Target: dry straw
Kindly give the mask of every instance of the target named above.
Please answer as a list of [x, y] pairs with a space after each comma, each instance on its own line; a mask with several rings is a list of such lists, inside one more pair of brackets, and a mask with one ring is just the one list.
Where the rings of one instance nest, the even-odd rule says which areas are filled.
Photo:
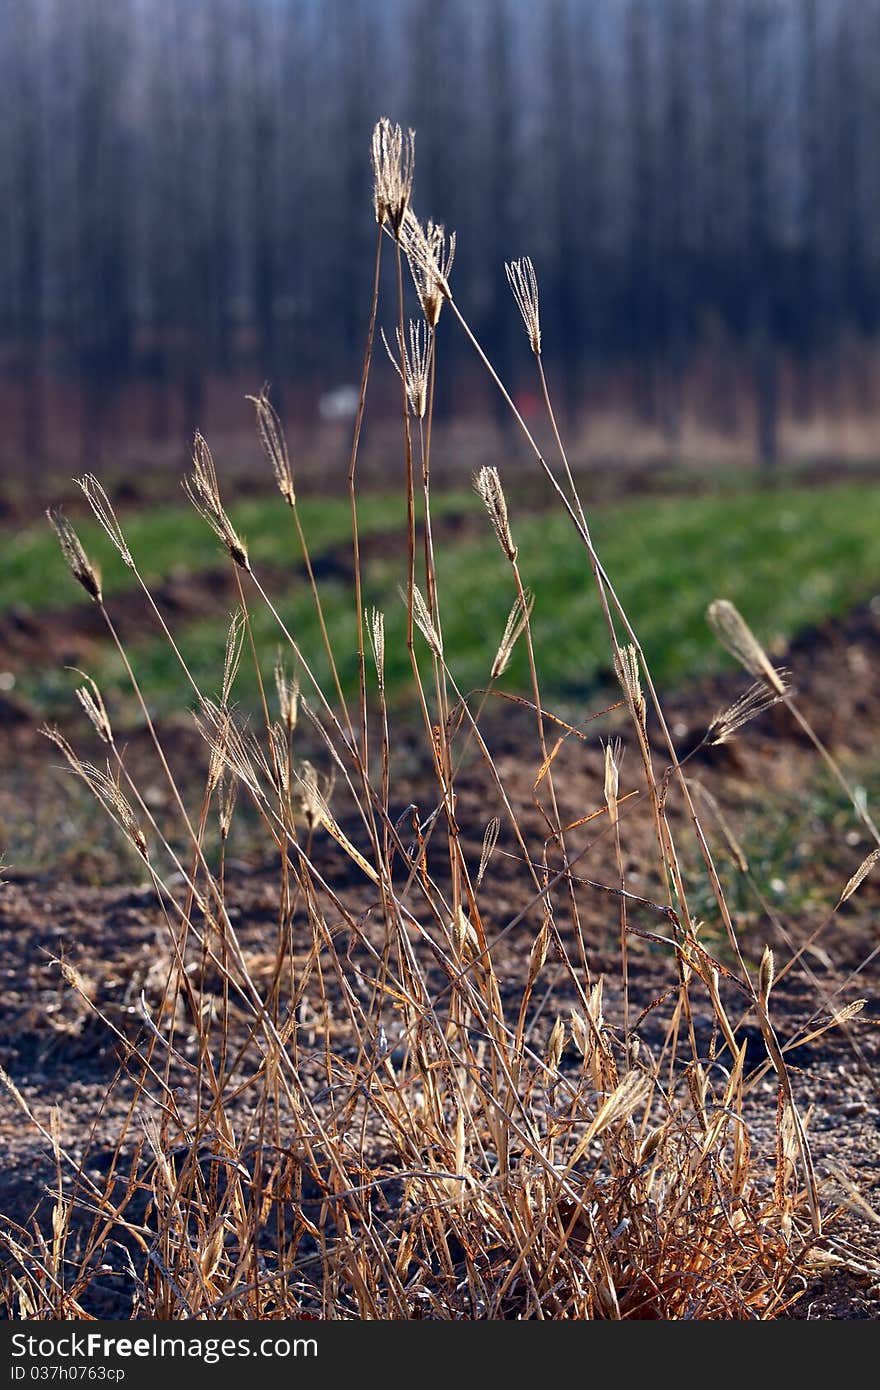
[[[103, 1193], [46, 1128], [58, 1164], [72, 1162], [80, 1208], [69, 1244], [61, 1176], [52, 1232], [5, 1228], [11, 1277], [4, 1290], [7, 1316], [52, 1319], [93, 1316], [92, 1281], [107, 1259], [132, 1290], [133, 1316], [184, 1319], [754, 1319], [783, 1313], [820, 1227], [809, 1151], [769, 1009], [775, 962], [765, 951], [753, 985], [637, 638], [592, 548], [543, 377], [537, 278], [528, 256], [505, 267], [527, 333], [571, 498], [554, 489], [580, 537], [605, 610], [612, 652], [641, 753], [655, 843], [643, 864], [644, 838], [622, 845], [621, 747], [609, 742], [599, 777], [563, 781], [563, 760], [583, 747], [582, 725], [557, 719], [546, 706], [530, 641], [531, 701], [485, 688], [461, 696], [440, 619], [447, 606], [433, 556], [429, 498], [434, 331], [445, 299], [512, 410], [514, 404], [465, 323], [448, 285], [455, 240], [412, 214], [413, 136], [383, 118], [371, 144], [378, 255], [349, 473], [359, 710], [350, 720], [339, 672], [355, 666], [355, 652], [332, 643], [300, 524], [287, 441], [265, 389], [253, 399], [258, 434], [302, 547], [341, 718], [258, 580], [246, 587], [285, 640], [274, 669], [279, 715], [270, 714], [252, 614], [243, 606], [231, 619], [216, 700], [191, 680], [207, 763], [200, 816], [191, 818], [171, 777], [180, 820], [167, 837], [129, 778], [99, 688], [86, 677], [77, 698], [118, 765], [103, 770], [79, 759], [62, 734], [48, 734], [143, 857], [151, 834], [149, 870], [168, 928], [164, 951], [137, 980], [147, 1032], [126, 1031], [125, 1071], [133, 1084]], [[385, 687], [386, 667], [400, 660], [379, 608], [366, 607], [354, 483], [387, 235], [396, 240], [398, 351], [389, 353], [406, 386], [400, 422], [408, 482], [406, 641], [425, 739], [419, 779]], [[751, 1159], [744, 1048], [728, 1022], [729, 995], [756, 1014], [780, 1086], [777, 1181], [773, 1189]], [[719, 601], [709, 613], [714, 627], [760, 683], [713, 719], [708, 741], [723, 740], [786, 693], [784, 683], [732, 605]], [[247, 550], [224, 509], [210, 450], [199, 434], [187, 492], [238, 568], [249, 569]], [[251, 802], [243, 833], [261, 837], [266, 913], [244, 913], [247, 938], [235, 934], [243, 877], [234, 820], [238, 792]], [[687, 899], [697, 847], [732, 947], [723, 964], [698, 942]], [[505, 557], [518, 562], [498, 469], [485, 467], [474, 481]], [[626, 941], [634, 934], [651, 947], [645, 1013], [629, 1027]], [[425, 494], [424, 595], [418, 584], [412, 478], [412, 418], [418, 418]], [[498, 759], [489, 709], [514, 700], [539, 712], [537, 745], [512, 724]], [[535, 601], [515, 568], [517, 592], [490, 675], [502, 676]], [[52, 515], [68, 565], [97, 602], [101, 583], [69, 522]], [[590, 951], [601, 921], [620, 914], [621, 966], [605, 982]], [[79, 485], [125, 564], [134, 563], [103, 488], [88, 474]], [[238, 670], [249, 651], [260, 696], [252, 724], [232, 709]], [[709, 1059], [700, 1056], [691, 991], [700, 978], [714, 1023]], [[660, 779], [653, 772], [645, 691], [674, 764]], [[403, 252], [407, 255], [425, 317], [404, 330]], [[859, 1003], [807, 1023], [807, 1040], [855, 1015]], [[162, 765], [169, 767], [131, 665], [126, 665]], [[876, 852], [848, 880], [844, 903], [878, 862]], [[536, 795], [552, 764], [560, 782], [545, 806]], [[378, 704], [363, 672], [369, 642], [378, 674]], [[411, 637], [418, 625], [436, 660], [417, 660]], [[551, 719], [567, 732], [548, 753], [542, 723]], [[307, 701], [285, 660], [310, 682]], [[517, 417], [546, 474], [556, 479]], [[598, 834], [573, 835], [596, 818]]]

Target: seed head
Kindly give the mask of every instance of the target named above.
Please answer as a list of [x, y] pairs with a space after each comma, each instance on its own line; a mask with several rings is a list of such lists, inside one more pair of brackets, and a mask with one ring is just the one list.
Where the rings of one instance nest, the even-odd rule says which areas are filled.
[[231, 616], [225, 651], [220, 703], [223, 708], [228, 707], [230, 694], [239, 666], [242, 652], [245, 629], [245, 615], [239, 607]]
[[[414, 586], [412, 599], [413, 609], [413, 619], [433, 652], [437, 657], [442, 658], [443, 654], [442, 638], [435, 627], [425, 600], [418, 586]], [[400, 593], [402, 600], [408, 605], [408, 597], [405, 590], [401, 588]]]
[[450, 924], [453, 944], [457, 955], [463, 961], [473, 960], [479, 952], [479, 940], [476, 930], [460, 905], [455, 917]]
[[561, 1017], [557, 1017], [549, 1037], [546, 1054], [546, 1059], [549, 1069], [554, 1072], [558, 1070], [564, 1048], [566, 1036], [565, 1025]]
[[273, 469], [279, 490], [285, 500], [291, 508], [295, 507], [296, 501], [292, 471], [287, 444], [280, 418], [268, 399], [268, 387], [264, 385], [259, 395], [247, 397], [255, 406], [258, 433], [263, 450]]
[[533, 985], [546, 961], [550, 940], [550, 917], [546, 916], [533, 944], [530, 956], [528, 971], [528, 986]]
[[436, 327], [444, 299], [451, 299], [448, 278], [454, 261], [456, 238], [454, 232], [447, 239], [444, 227], [430, 220], [424, 229], [410, 208], [401, 223], [400, 237], [426, 321], [431, 328]]
[[[383, 330], [382, 337], [389, 359], [404, 383], [411, 411], [415, 418], [424, 419], [427, 407], [427, 394], [430, 359], [430, 341], [428, 325], [425, 320], [409, 321], [409, 342], [404, 338], [398, 326], [396, 330], [398, 353], [393, 354]], [[400, 366], [403, 359], [403, 370]]]
[[622, 755], [622, 746], [619, 739], [610, 741], [605, 747], [604, 794], [611, 824], [616, 826], [618, 819], [619, 767]]
[[115, 513], [103, 487], [94, 475], [88, 474], [76, 480], [88, 501], [97, 519], [116, 548], [126, 566], [134, 570], [134, 562]]
[[787, 693], [785, 683], [770, 661], [766, 653], [732, 602], [721, 599], [713, 602], [707, 611], [707, 621], [720, 642], [744, 667], [750, 674], [763, 681], [782, 699]]
[[524, 589], [522, 596], [518, 595], [510, 612], [502, 638], [491, 669], [491, 679], [498, 679], [505, 671], [509, 663], [514, 647], [525, 629], [530, 617], [534, 604], [534, 595], [530, 590]]
[[735, 732], [765, 710], [779, 703], [786, 689], [781, 672], [777, 672], [783, 687], [782, 694], [762, 683], [755, 683], [742, 695], [728, 707], [715, 715], [709, 726], [710, 741], [711, 745], [719, 745], [728, 741]]
[[491, 522], [503, 551], [513, 563], [517, 557], [517, 548], [514, 544], [510, 527], [506, 502], [498, 470], [494, 467], [483, 467], [474, 477], [474, 487], [486, 506]]
[[254, 740], [237, 726], [228, 709], [221, 708], [213, 701], [203, 697], [198, 711], [193, 715], [197, 728], [209, 746], [209, 780], [212, 786], [216, 785], [224, 768], [230, 771], [245, 784], [255, 800], [261, 801], [264, 797], [257, 768], [265, 763]]
[[385, 684], [385, 638], [384, 615], [380, 610], [374, 608], [370, 614], [365, 611], [365, 617], [367, 621], [380, 692], [384, 692]]
[[769, 946], [765, 946], [759, 969], [759, 984], [758, 989], [759, 997], [765, 1009], [768, 1001], [775, 977], [775, 964], [772, 950]]
[[131, 807], [112, 774], [109, 763], [105, 772], [86, 760], [80, 759], [64, 736], [58, 730], [46, 726], [42, 732], [62, 752], [74, 773], [84, 781], [111, 816], [118, 824], [145, 861], [149, 859], [147, 841]]
[[218, 816], [220, 835], [224, 842], [228, 839], [238, 790], [238, 782], [236, 778], [223, 774], [220, 779], [218, 786]]
[[533, 352], [538, 357], [541, 353], [541, 332], [540, 328], [538, 286], [534, 268], [530, 257], [526, 256], [516, 261], [505, 264], [506, 275], [516, 302], [522, 316]]
[[329, 808], [329, 798], [332, 792], [332, 783], [328, 778], [322, 781], [317, 770], [312, 763], [306, 760], [302, 764], [296, 777], [299, 788], [300, 807], [310, 829], [320, 826], [327, 827], [335, 823]]
[[79, 701], [102, 741], [110, 745], [113, 741], [112, 730], [109, 718], [100, 690], [92, 678], [86, 675], [86, 684], [76, 690], [76, 695]]
[[93, 600], [100, 603], [102, 599], [102, 595], [99, 571], [90, 561], [74, 529], [60, 509], [49, 509], [46, 514], [58, 538], [63, 556], [73, 576]]
[[615, 666], [618, 677], [629, 702], [642, 726], [644, 725], [646, 709], [640, 678], [640, 670], [638, 652], [633, 644], [627, 644], [626, 648], [618, 648], [615, 657]]
[[873, 850], [864, 860], [856, 872], [848, 881], [837, 903], [837, 908], [848, 900], [864, 880], [872, 871], [880, 858], [880, 847]]
[[278, 722], [273, 722], [268, 729], [268, 738], [271, 764], [270, 777], [277, 789], [286, 799], [290, 796], [292, 772], [290, 743], [286, 727]]
[[191, 476], [184, 480], [184, 488], [196, 509], [221, 541], [236, 564], [246, 571], [251, 571], [245, 544], [236, 532], [222, 504], [216, 470], [209, 447], [201, 434], [196, 431], [193, 455], [194, 470]]
[[483, 838], [479, 868], [476, 880], [476, 887], [480, 886], [497, 843], [500, 831], [500, 819], [494, 816], [486, 826]]
[[389, 225], [395, 237], [399, 237], [402, 223], [408, 208], [413, 182], [415, 132], [411, 129], [404, 135], [401, 126], [384, 117], [377, 122], [372, 135], [371, 159], [374, 181], [374, 203], [377, 222], [380, 226]]
[[288, 733], [292, 733], [298, 721], [300, 690], [300, 683], [296, 676], [289, 677], [285, 670], [280, 650], [277, 654], [274, 670], [274, 676], [280, 711], [282, 721]]

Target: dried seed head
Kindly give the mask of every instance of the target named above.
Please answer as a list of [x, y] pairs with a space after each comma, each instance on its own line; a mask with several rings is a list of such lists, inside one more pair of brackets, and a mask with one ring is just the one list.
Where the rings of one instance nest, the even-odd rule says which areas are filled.
[[320, 826], [328, 828], [336, 823], [329, 809], [329, 798], [332, 793], [333, 783], [330, 778], [321, 779], [315, 767], [307, 759], [301, 765], [296, 777], [299, 787], [299, 796], [300, 808], [310, 829]]
[[622, 758], [622, 745], [618, 738], [609, 742], [605, 747], [604, 793], [611, 825], [617, 825], [618, 819], [619, 766]]
[[641, 1145], [638, 1154], [638, 1162], [642, 1164], [646, 1162], [656, 1154], [666, 1136], [667, 1131], [665, 1126], [658, 1126], [650, 1131]]
[[373, 655], [376, 668], [380, 693], [385, 691], [385, 639], [384, 616], [380, 610], [374, 608], [371, 613], [365, 612]]
[[[741, 696], [728, 707], [715, 715], [709, 726], [710, 742], [713, 746], [722, 744], [729, 740], [735, 732], [765, 710], [779, 703], [782, 698], [782, 694], [764, 684], [755, 683]], [[781, 681], [784, 673], [778, 672]], [[783, 691], [787, 690], [783, 681]]]
[[300, 684], [297, 676], [288, 677], [283, 664], [280, 649], [277, 654], [274, 670], [274, 677], [281, 718], [288, 733], [292, 733], [298, 722], [300, 692]]
[[413, 181], [415, 132], [411, 129], [404, 135], [400, 124], [393, 124], [386, 116], [377, 122], [372, 135], [371, 159], [374, 181], [374, 203], [377, 222], [382, 227], [387, 222], [395, 236], [399, 236], [402, 223], [409, 204]]
[[390, 361], [404, 383], [410, 408], [415, 418], [423, 419], [427, 409], [428, 379], [430, 360], [430, 332], [425, 319], [415, 321], [410, 319], [408, 341], [401, 333], [400, 328], [396, 328], [397, 354], [393, 353], [383, 330], [381, 334]]
[[773, 953], [770, 947], [766, 946], [763, 953], [759, 969], [759, 980], [758, 991], [761, 1002], [766, 1010], [769, 997], [775, 978], [775, 965]]
[[855, 873], [849, 880], [840, 896], [837, 905], [839, 907], [850, 898], [864, 880], [871, 872], [880, 858], [880, 847], [873, 850], [864, 860]]
[[134, 570], [134, 562], [113, 508], [102, 485], [92, 474], [87, 474], [76, 481], [86, 497], [97, 519], [116, 548], [126, 566]]
[[99, 571], [93, 566], [72, 526], [60, 509], [49, 509], [46, 514], [58, 538], [63, 556], [73, 576], [94, 601], [102, 602], [102, 595]]
[[555, 1072], [559, 1066], [565, 1044], [566, 1032], [564, 1023], [561, 1017], [557, 1017], [549, 1038], [546, 1053], [546, 1061], [550, 1070]]
[[242, 652], [245, 629], [245, 616], [242, 610], [238, 609], [231, 616], [225, 651], [220, 703], [223, 708], [228, 706], [232, 687], [239, 667]]
[[199, 712], [193, 712], [196, 726], [210, 749], [209, 778], [212, 787], [216, 785], [223, 769], [228, 769], [246, 785], [254, 798], [258, 800], [265, 799], [256, 768], [261, 765], [266, 770], [260, 751], [254, 740], [238, 728], [228, 709], [223, 709], [210, 699], [202, 699]]
[[221, 541], [234, 561], [241, 568], [249, 572], [250, 567], [246, 546], [235, 530], [222, 504], [216, 470], [210, 450], [202, 435], [197, 431], [194, 440], [193, 462], [194, 470], [191, 476], [184, 480], [184, 488], [196, 509]]
[[238, 790], [238, 779], [223, 774], [220, 779], [218, 786], [218, 815], [220, 836], [224, 842], [228, 839]]
[[491, 680], [498, 679], [506, 670], [516, 644], [526, 627], [534, 605], [534, 595], [529, 589], [524, 589], [522, 595], [518, 595], [510, 612], [504, 632], [491, 669]]
[[517, 557], [517, 549], [513, 542], [509, 522], [506, 502], [498, 470], [494, 467], [483, 467], [474, 477], [474, 488], [485, 504], [491, 521], [502, 549], [512, 563]]
[[570, 1013], [570, 1022], [572, 1038], [576, 1046], [586, 1060], [592, 1051], [592, 1045], [590, 1031], [583, 1015], [573, 1008]]
[[460, 905], [456, 916], [451, 924], [453, 945], [457, 956], [463, 961], [473, 960], [479, 952], [479, 939], [474, 927]]
[[476, 887], [480, 886], [497, 843], [500, 830], [500, 819], [494, 816], [486, 826], [483, 839], [479, 868], [476, 880]]
[[787, 693], [785, 683], [770, 661], [766, 653], [737, 609], [731, 602], [722, 599], [712, 602], [707, 611], [707, 621], [720, 642], [743, 666], [750, 674], [763, 681], [782, 699]]
[[531, 258], [527, 256], [516, 261], [505, 264], [506, 275], [516, 302], [523, 319], [533, 352], [538, 357], [541, 353], [541, 337], [539, 313], [539, 301], [537, 280]]
[[528, 974], [527, 989], [533, 985], [545, 963], [548, 952], [550, 939], [550, 917], [547, 915], [535, 939], [530, 955]]
[[618, 649], [615, 656], [615, 668], [625, 694], [640, 724], [644, 727], [646, 707], [640, 679], [640, 669], [638, 653], [633, 643]]
[[448, 278], [454, 261], [456, 238], [453, 232], [447, 239], [444, 227], [429, 220], [425, 229], [408, 208], [401, 225], [400, 237], [426, 321], [431, 328], [436, 327], [444, 299], [451, 299]]
[[346, 835], [330, 811], [329, 800], [334, 784], [332, 778], [325, 779], [322, 786], [315, 768], [309, 763], [304, 761], [299, 772], [294, 774], [300, 789], [300, 806], [309, 826], [310, 830], [319, 827], [327, 831], [336, 842], [374, 884], [380, 883], [380, 876]]
[[209, 747], [208, 790], [213, 790], [219, 783], [227, 764], [229, 737], [232, 724], [232, 717], [223, 705], [220, 715], [221, 722], [214, 735]]
[[268, 730], [272, 780], [276, 788], [285, 799], [290, 795], [293, 771], [291, 764], [291, 750], [287, 730], [282, 724], [274, 722]]
[[42, 731], [64, 755], [74, 773], [82, 779], [120, 827], [145, 861], [149, 860], [147, 841], [129, 803], [112, 774], [109, 763], [105, 772], [86, 760], [80, 759], [66, 739], [58, 731], [47, 726]]
[[87, 684], [77, 689], [76, 694], [79, 701], [102, 741], [110, 745], [113, 740], [111, 725], [100, 690], [92, 678], [86, 675], [85, 679]]
[[263, 450], [272, 467], [278, 488], [282, 496], [291, 508], [295, 507], [296, 499], [293, 478], [287, 443], [279, 416], [269, 401], [268, 388], [265, 384], [259, 395], [247, 397], [255, 406], [258, 433]]
[[589, 994], [587, 1002], [587, 1012], [596, 1033], [600, 1033], [604, 1026], [604, 979], [600, 977]]
[[[418, 586], [414, 586], [412, 598], [413, 612], [413, 619], [436, 657], [443, 658], [443, 648], [441, 636], [436, 629], [424, 598]], [[408, 605], [409, 600], [405, 590], [402, 587], [399, 591], [404, 604]]]

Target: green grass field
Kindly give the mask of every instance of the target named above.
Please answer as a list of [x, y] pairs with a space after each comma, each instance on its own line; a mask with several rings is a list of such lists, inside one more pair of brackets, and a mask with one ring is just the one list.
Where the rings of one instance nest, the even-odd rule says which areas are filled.
[[[805, 628], [880, 593], [880, 490], [860, 483], [819, 490], [745, 491], [735, 495], [636, 499], [597, 510], [590, 519], [595, 545], [631, 617], [660, 688], [670, 689], [731, 663], [704, 623], [707, 603], [721, 595], [734, 601], [771, 652]], [[572, 710], [610, 677], [609, 646], [583, 548], [566, 516], [519, 509], [511, 503], [511, 522], [524, 580], [536, 593], [533, 622], [544, 694]], [[510, 569], [485, 520], [463, 536], [442, 537], [437, 548], [445, 654], [461, 689], [483, 686], [515, 594]], [[255, 568], [270, 564], [275, 571], [270, 587], [279, 608], [322, 683], [329, 676], [310, 593], [300, 573], [280, 583], [276, 567], [300, 560], [288, 510], [273, 498], [245, 502], [234, 509], [235, 520], [247, 538]], [[405, 645], [405, 612], [397, 590], [407, 571], [402, 500], [371, 496], [361, 503], [362, 532], [400, 532], [365, 565], [365, 600], [386, 612], [388, 693], [397, 701], [405, 701], [409, 665]], [[125, 530], [150, 579], [182, 565], [193, 571], [222, 563], [215, 539], [192, 511], [180, 507], [133, 518]], [[0, 552], [0, 602], [61, 605], [84, 597], [64, 572], [48, 529], [36, 528], [10, 539]], [[129, 654], [156, 709], [163, 714], [187, 704], [187, 689], [166, 642], [158, 638], [135, 643]], [[226, 633], [225, 617], [215, 614], [175, 631], [196, 678], [208, 693], [217, 689]], [[353, 597], [344, 583], [335, 577], [321, 585], [327, 621], [345, 687], [355, 689], [357, 670]], [[348, 531], [347, 501], [304, 501], [303, 518], [313, 556], [344, 542]], [[19, 686], [44, 710], [54, 709], [75, 678], [50, 666], [24, 675]], [[107, 592], [117, 592], [131, 577], [96, 538], [94, 528], [82, 526], [83, 539], [103, 564]], [[252, 609], [257, 640], [269, 676], [281, 633], [256, 599]], [[109, 649], [92, 672], [109, 695], [122, 693], [121, 667]], [[435, 516], [480, 507], [474, 495], [440, 494], [434, 506]], [[504, 678], [505, 689], [526, 690], [525, 655], [519, 650]], [[235, 694], [246, 705], [256, 698], [254, 675], [243, 661]]]

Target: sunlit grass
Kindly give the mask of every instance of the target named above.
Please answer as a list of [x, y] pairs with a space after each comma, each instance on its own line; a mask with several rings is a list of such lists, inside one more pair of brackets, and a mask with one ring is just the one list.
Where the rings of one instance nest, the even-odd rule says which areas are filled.
[[[752, 491], [736, 496], [637, 500], [598, 510], [590, 519], [594, 541], [628, 611], [650, 636], [645, 648], [657, 683], [666, 690], [730, 664], [705, 624], [706, 603], [720, 595], [738, 605], [772, 653], [807, 627], [880, 593], [880, 490], [852, 484], [825, 490]], [[607, 637], [581, 546], [566, 516], [520, 511], [514, 503], [510, 514], [523, 577], [536, 594], [533, 622], [544, 695], [575, 711], [585, 695], [611, 679]], [[514, 595], [508, 566], [486, 524], [485, 533], [441, 539], [437, 543], [445, 649], [452, 673], [462, 690], [483, 686]], [[392, 698], [400, 696], [410, 669], [405, 643], [405, 611], [397, 590], [405, 578], [406, 560], [402, 529], [399, 540], [365, 565], [364, 599], [385, 611], [387, 685]], [[135, 519], [127, 529], [150, 574], [176, 564], [219, 563], [216, 542], [196, 518], [177, 512]], [[257, 568], [297, 558], [288, 512], [273, 500], [244, 503], [234, 510]], [[310, 593], [300, 577], [272, 586], [280, 611], [326, 689], [329, 674]], [[187, 693], [171, 651], [158, 637], [134, 644], [129, 654], [159, 712], [177, 709]], [[320, 585], [326, 617], [345, 690], [357, 690], [354, 600], [345, 583], [335, 576]], [[197, 680], [213, 693], [225, 643], [226, 619], [217, 615], [182, 627], [178, 634]], [[305, 501], [312, 554], [343, 540], [348, 519], [343, 503]], [[390, 531], [404, 521], [399, 503], [374, 496], [362, 502], [363, 530]], [[45, 708], [68, 695], [68, 676], [54, 670], [30, 675], [24, 687]], [[278, 634], [264, 605], [254, 604], [253, 619], [259, 647], [270, 664]], [[121, 668], [109, 650], [93, 673], [110, 692], [123, 687]], [[507, 689], [526, 690], [525, 652], [519, 649], [503, 681]], [[236, 694], [245, 705], [256, 699], [255, 680], [244, 663]], [[465, 495], [439, 495], [434, 515], [472, 505]], [[72, 600], [77, 591], [65, 577], [63, 593]], [[108, 587], [122, 577], [108, 564]]]
[[[181, 568], [193, 573], [215, 570], [226, 561], [215, 537], [188, 503], [173, 506], [145, 507], [122, 517], [127, 540], [146, 581], [155, 583]], [[0, 611], [16, 604], [36, 608], [89, 604], [88, 597], [71, 581], [56, 540], [47, 523], [39, 522], [26, 527], [0, 529]], [[290, 514], [275, 494], [234, 502], [228, 509], [236, 529], [244, 536], [255, 565], [297, 564], [302, 558]], [[347, 498], [321, 496], [298, 501], [301, 518], [313, 555], [351, 541], [351, 515]], [[104, 593], [109, 597], [133, 586], [133, 577], [100, 527], [91, 517], [70, 514], [87, 552], [100, 569]], [[403, 528], [406, 518], [406, 498], [399, 492], [366, 494], [357, 503], [361, 537]], [[479, 509], [479, 503], [468, 490], [440, 494], [433, 506], [436, 515]]]

